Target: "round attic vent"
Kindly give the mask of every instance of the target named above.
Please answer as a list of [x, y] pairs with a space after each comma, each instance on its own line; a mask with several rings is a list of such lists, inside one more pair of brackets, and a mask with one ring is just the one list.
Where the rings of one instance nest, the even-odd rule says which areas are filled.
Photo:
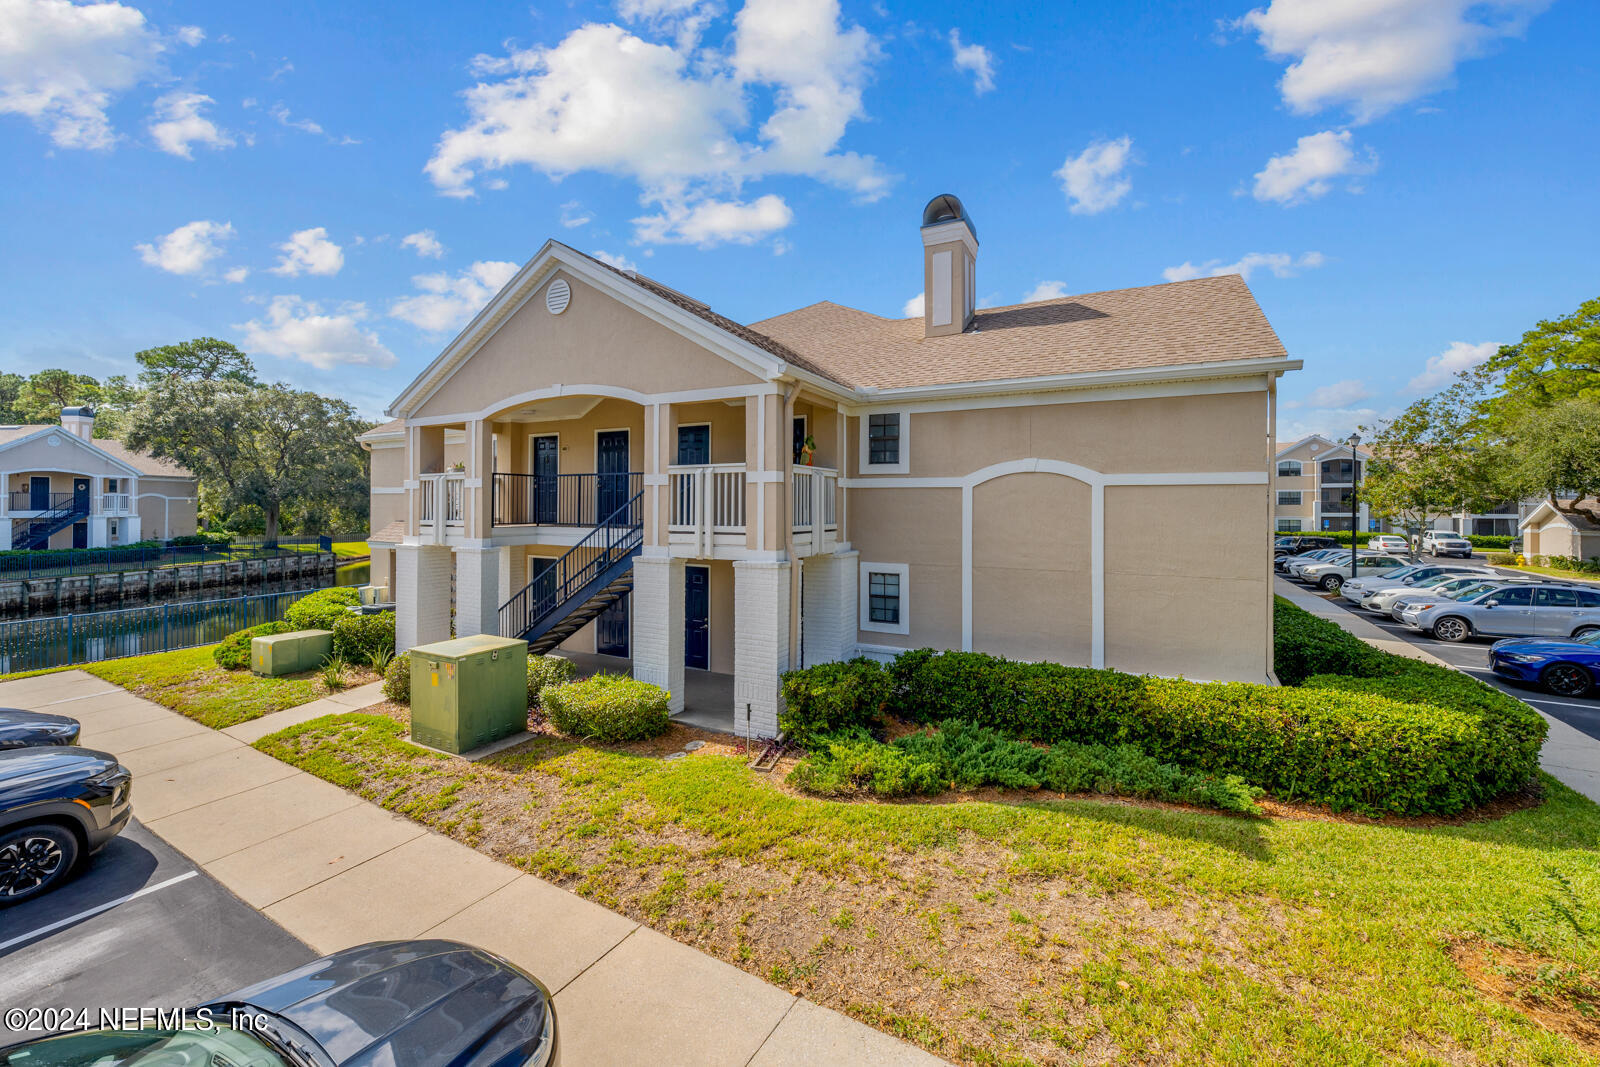
[[564, 312], [570, 303], [571, 295], [570, 287], [566, 280], [558, 278], [551, 282], [546, 291], [546, 305], [549, 312], [554, 315], [558, 315]]

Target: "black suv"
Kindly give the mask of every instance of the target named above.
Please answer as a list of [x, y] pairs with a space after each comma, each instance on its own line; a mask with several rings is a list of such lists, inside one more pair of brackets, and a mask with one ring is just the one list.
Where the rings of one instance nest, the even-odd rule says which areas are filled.
[[1331, 537], [1291, 535], [1276, 537], [1274, 541], [1274, 557], [1292, 556], [1321, 549], [1341, 547], [1341, 542]]

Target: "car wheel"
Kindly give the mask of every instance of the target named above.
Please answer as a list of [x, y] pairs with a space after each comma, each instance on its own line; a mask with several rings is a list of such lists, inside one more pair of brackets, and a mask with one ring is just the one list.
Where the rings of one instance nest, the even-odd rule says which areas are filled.
[[1436, 621], [1432, 628], [1432, 635], [1437, 638], [1449, 642], [1462, 642], [1471, 635], [1472, 629], [1469, 623], [1464, 619], [1454, 616], [1447, 616]]
[[1575, 630], [1571, 636], [1573, 640], [1581, 640], [1597, 632], [1600, 632], [1600, 627], [1592, 626], [1584, 626]]
[[1558, 662], [1547, 667], [1540, 673], [1540, 683], [1544, 689], [1557, 695], [1572, 697], [1582, 696], [1591, 688], [1593, 681], [1588, 671], [1581, 666], [1576, 664]]
[[40, 824], [16, 829], [0, 835], [0, 908], [43, 894], [68, 877], [78, 858], [80, 849], [76, 836], [63, 826]]
[[1328, 592], [1337, 592], [1342, 586], [1344, 580], [1340, 574], [1329, 574], [1321, 578], [1318, 584], [1321, 589]]

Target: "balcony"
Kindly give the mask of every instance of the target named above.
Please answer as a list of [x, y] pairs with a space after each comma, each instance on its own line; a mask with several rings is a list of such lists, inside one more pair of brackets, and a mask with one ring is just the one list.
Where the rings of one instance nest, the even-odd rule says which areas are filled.
[[131, 516], [133, 512], [131, 493], [105, 493], [100, 495], [97, 514], [114, 517], [123, 516]]
[[603, 523], [643, 489], [643, 473], [537, 475], [496, 472], [493, 476], [492, 524], [496, 526], [543, 525], [592, 527]]
[[8, 495], [8, 509], [10, 514], [39, 513], [50, 511], [72, 504], [75, 496], [74, 492], [35, 493], [29, 489], [11, 491]]
[[464, 526], [465, 516], [466, 474], [459, 472], [419, 475], [419, 525], [423, 530], [431, 533], [433, 543], [444, 544], [448, 533], [453, 530], [459, 533]]
[[808, 466], [794, 466], [791, 493], [791, 524], [796, 554], [802, 556], [831, 551], [837, 539], [836, 503], [837, 471], [831, 468]]

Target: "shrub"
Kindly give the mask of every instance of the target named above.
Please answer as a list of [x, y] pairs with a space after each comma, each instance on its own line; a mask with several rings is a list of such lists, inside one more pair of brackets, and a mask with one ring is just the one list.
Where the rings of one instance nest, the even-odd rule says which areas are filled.
[[1317, 617], [1279, 597], [1274, 604], [1274, 671], [1280, 683], [1289, 686], [1299, 686], [1308, 677], [1320, 674], [1368, 676], [1382, 672], [1384, 663], [1398, 658], [1377, 649], [1341, 628]]
[[382, 690], [387, 699], [396, 703], [410, 705], [410, 654], [395, 655], [385, 669]]
[[811, 743], [824, 736], [855, 728], [866, 729], [877, 723], [891, 688], [891, 679], [881, 664], [864, 656], [847, 662], [824, 663], [807, 669], [787, 672], [782, 678], [782, 695], [786, 707], [779, 719], [779, 728], [785, 736], [801, 744]]
[[1511, 566], [1516, 564], [1518, 560], [1517, 556], [1509, 552], [1488, 553], [1487, 562], [1496, 566]]
[[819, 748], [792, 770], [787, 780], [798, 788], [818, 795], [835, 796], [869, 792], [882, 796], [932, 795], [949, 787], [943, 769], [935, 762], [917, 759], [900, 748], [859, 737], [820, 742]]
[[613, 742], [640, 740], [659, 735], [669, 728], [669, 694], [660, 687], [621, 675], [599, 674], [584, 680], [551, 686], [543, 690], [541, 700], [551, 723], [563, 733], [576, 738]]
[[369, 663], [381, 652], [393, 653], [395, 646], [395, 613], [386, 611], [367, 615], [347, 613], [336, 618], [332, 626], [334, 654], [350, 662]]
[[532, 708], [540, 706], [543, 690], [547, 687], [569, 682], [575, 673], [575, 667], [571, 660], [559, 656], [537, 655], [529, 655], [527, 665], [527, 691], [528, 707]]
[[286, 619], [297, 629], [313, 629], [332, 630], [338, 621], [350, 614], [348, 609], [359, 604], [359, 593], [355, 587], [330, 587], [313, 592], [295, 601], [286, 612]]
[[231, 670], [247, 669], [250, 665], [252, 638], [259, 636], [265, 636], [292, 631], [295, 627], [286, 622], [274, 621], [247, 628], [230, 634], [221, 640], [213, 651], [213, 660], [221, 667]]
[[227, 532], [218, 532], [200, 531], [194, 534], [181, 535], [170, 538], [168, 543], [174, 546], [223, 545], [230, 543], [234, 535]]

